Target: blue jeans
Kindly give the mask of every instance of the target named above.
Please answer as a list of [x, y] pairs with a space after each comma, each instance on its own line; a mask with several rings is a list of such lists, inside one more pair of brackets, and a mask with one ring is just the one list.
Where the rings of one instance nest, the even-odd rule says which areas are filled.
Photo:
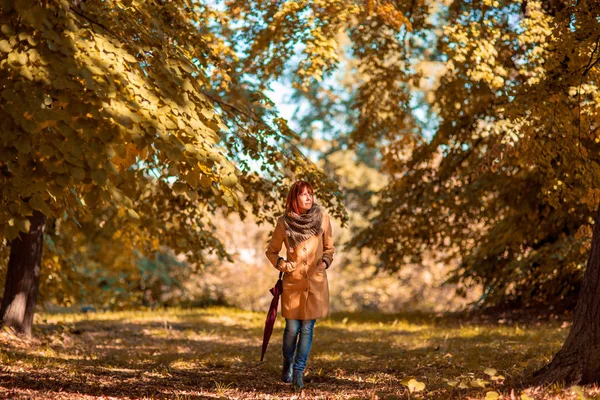
[[[293, 359], [293, 370], [297, 370], [303, 372], [305, 368], [312, 343], [313, 331], [316, 320], [298, 320], [286, 319], [286, 325], [284, 330], [282, 351], [285, 364], [291, 365]], [[295, 360], [294, 357], [294, 351], [296, 351]], [[297, 340], [299, 335], [299, 340]]]

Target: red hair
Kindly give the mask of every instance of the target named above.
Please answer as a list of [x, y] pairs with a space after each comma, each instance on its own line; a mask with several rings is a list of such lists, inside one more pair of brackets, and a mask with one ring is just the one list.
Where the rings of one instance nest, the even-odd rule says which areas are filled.
[[298, 195], [306, 188], [308, 189], [309, 193], [313, 194], [314, 193], [312, 185], [308, 182], [303, 180], [299, 180], [294, 183], [290, 189], [287, 196], [286, 203], [286, 214], [290, 211], [294, 211], [298, 216], [300, 213], [297, 200]]

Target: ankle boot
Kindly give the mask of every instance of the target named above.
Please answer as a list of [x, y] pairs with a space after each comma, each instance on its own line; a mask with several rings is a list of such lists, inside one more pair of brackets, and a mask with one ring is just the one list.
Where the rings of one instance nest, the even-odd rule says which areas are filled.
[[292, 368], [293, 364], [291, 361], [284, 358], [283, 362], [282, 373], [282, 381], [286, 383], [288, 383], [292, 382], [293, 377], [292, 376]]
[[300, 390], [304, 389], [304, 385], [302, 379], [303, 375], [303, 371], [297, 370], [293, 370], [293, 383], [294, 389], [296, 389]]

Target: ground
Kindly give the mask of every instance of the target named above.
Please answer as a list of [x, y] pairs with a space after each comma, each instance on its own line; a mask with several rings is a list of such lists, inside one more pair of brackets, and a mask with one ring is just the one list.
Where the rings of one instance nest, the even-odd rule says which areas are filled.
[[280, 382], [281, 342], [284, 320], [279, 317], [263, 364], [259, 363], [265, 314], [222, 307], [184, 310], [179, 309], [75, 314], [38, 314], [32, 339], [19, 338], [6, 329], [0, 335], [0, 398], [55, 398], [59, 399], [90, 398], [163, 398], [182, 399], [213, 398], [266, 399], [300, 397], [306, 398], [425, 399], [477, 399], [580, 398], [600, 396], [598, 387], [526, 387], [527, 379], [534, 370], [549, 362], [568, 333], [569, 316], [544, 318], [476, 317], [464, 315], [353, 313], [338, 313], [317, 322], [313, 346], [305, 376], [306, 390], [296, 394], [289, 384]]

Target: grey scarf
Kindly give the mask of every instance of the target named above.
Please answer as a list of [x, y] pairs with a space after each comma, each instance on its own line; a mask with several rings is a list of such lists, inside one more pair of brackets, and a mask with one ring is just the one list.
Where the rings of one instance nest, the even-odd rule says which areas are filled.
[[317, 204], [313, 202], [313, 207], [305, 213], [301, 215], [296, 214], [294, 211], [289, 211], [285, 213], [284, 219], [285, 233], [291, 247], [288, 251], [293, 253], [295, 248], [302, 242], [313, 236], [321, 234], [323, 232], [322, 227], [322, 221], [323, 213], [321, 207]]

